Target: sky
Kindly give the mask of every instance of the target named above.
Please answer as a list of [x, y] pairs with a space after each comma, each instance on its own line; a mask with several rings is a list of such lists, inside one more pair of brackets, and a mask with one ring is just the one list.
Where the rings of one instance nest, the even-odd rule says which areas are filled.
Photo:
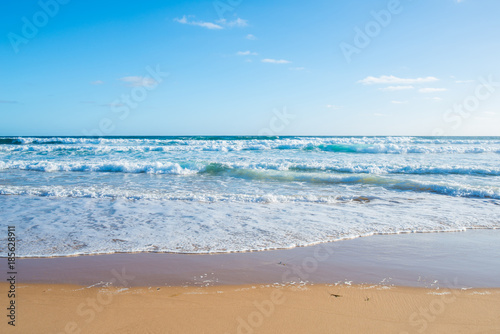
[[107, 135], [419, 135], [423, 136], [500, 135], [500, 2], [496, 0], [365, 0], [342, 1], [322, 0], [309, 1], [287, 0], [110, 1], [43, 0], [39, 1], [4, 1], [0, 6], [0, 136], [43, 135]]

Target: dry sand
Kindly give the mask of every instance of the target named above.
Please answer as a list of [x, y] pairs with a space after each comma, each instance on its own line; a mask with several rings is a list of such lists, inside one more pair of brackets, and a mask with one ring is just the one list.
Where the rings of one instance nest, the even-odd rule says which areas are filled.
[[[452, 290], [381, 286], [315, 285], [289, 286], [255, 285], [195, 287], [138, 287], [128, 288], [106, 287], [86, 287], [71, 285], [20, 284], [17, 288], [17, 316], [15, 329], [8, 325], [5, 316], [0, 327], [2, 333], [198, 333], [399, 333], [500, 333], [500, 289], [456, 289]], [[1, 305], [7, 305], [6, 293], [2, 293]], [[3, 282], [0, 290], [5, 291], [9, 288]]]

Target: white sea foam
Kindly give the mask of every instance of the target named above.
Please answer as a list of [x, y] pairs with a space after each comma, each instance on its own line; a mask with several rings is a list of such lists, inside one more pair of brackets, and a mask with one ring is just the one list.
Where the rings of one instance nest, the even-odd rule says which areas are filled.
[[309, 203], [275, 203], [271, 204], [235, 203], [228, 205], [224, 203], [178, 202], [149, 200], [145, 201], [132, 201], [84, 198], [76, 199], [70, 198], [54, 201], [47, 198], [26, 198], [20, 201], [13, 196], [2, 196], [0, 200], [5, 217], [4, 224], [16, 224], [16, 231], [23, 236], [19, 256], [64, 256], [68, 255], [148, 251], [159, 252], [196, 253], [255, 251], [312, 245], [318, 243], [381, 234], [428, 232], [463, 231], [469, 228], [498, 228], [498, 220], [488, 203], [475, 200], [472, 206], [464, 206], [463, 199], [442, 203], [431, 198], [417, 202], [410, 200], [401, 202], [398, 208], [386, 202], [362, 204], [353, 202], [328, 205]]
[[143, 151], [141, 152], [158, 151], [216, 151], [223, 152], [253, 150], [316, 150], [330, 152], [380, 154], [434, 154], [438, 153], [457, 154], [500, 153], [500, 140], [462, 139], [430, 139], [406, 137], [354, 137], [316, 138], [312, 137], [300, 138], [262, 139], [254, 138], [246, 140], [223, 139], [217, 140], [190, 139], [108, 138], [82, 138], [64, 137], [42, 138], [27, 138], [23, 137], [9, 138], [0, 138], [0, 151], [44, 151], [48, 152], [66, 150], [72, 150], [96, 152], [108, 152], [112, 151], [123, 152]]
[[373, 174], [428, 174], [447, 175], [452, 174], [473, 175], [500, 176], [500, 167], [496, 166], [459, 165], [399, 164], [395, 163], [391, 165], [387, 164], [361, 163], [354, 164], [347, 162], [340, 163], [318, 162], [312, 161], [308, 163], [274, 162], [266, 162], [246, 163], [225, 161], [221, 162], [209, 162], [205, 161], [193, 162], [175, 162], [163, 161], [149, 162], [119, 159], [121, 160], [95, 161], [51, 161], [47, 160], [27, 161], [20, 160], [0, 161], [0, 170], [20, 170], [50, 172], [62, 171], [69, 172], [101, 172], [134, 173], [164, 174], [183, 175], [201, 173], [208, 171], [249, 170], [270, 170], [304, 172], [323, 172]]
[[42, 161], [33, 162], [29, 161], [16, 161], [4, 162], [0, 161], [0, 169], [14, 169], [35, 171], [50, 172], [62, 171], [69, 172], [109, 172], [132, 173], [168, 174], [183, 175], [197, 173], [200, 169], [193, 164], [191, 169], [182, 167], [177, 163], [170, 163], [154, 162], [150, 163], [132, 162], [124, 160], [93, 163], [79, 162], [64, 162]]

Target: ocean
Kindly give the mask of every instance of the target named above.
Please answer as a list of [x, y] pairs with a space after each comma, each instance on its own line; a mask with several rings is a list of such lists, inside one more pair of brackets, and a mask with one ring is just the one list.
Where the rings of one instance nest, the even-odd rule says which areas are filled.
[[[0, 137], [0, 227], [6, 232], [9, 225], [16, 226], [18, 256], [43, 257], [129, 252], [209, 253], [255, 251], [296, 247], [378, 234], [461, 231], [469, 229], [500, 229], [500, 137], [192, 137]], [[3, 232], [0, 250], [6, 253], [7, 239]]]

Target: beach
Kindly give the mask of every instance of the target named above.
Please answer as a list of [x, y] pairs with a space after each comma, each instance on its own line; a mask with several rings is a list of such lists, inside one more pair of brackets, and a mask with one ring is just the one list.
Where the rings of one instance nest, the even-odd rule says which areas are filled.
[[199, 137], [0, 137], [0, 205], [3, 216], [0, 226], [6, 233], [0, 245], [6, 275], [1, 302], [5, 310], [4, 327], [22, 333], [336, 333], [494, 333], [499, 331], [500, 247], [498, 217], [500, 201], [500, 138], [494, 137]]
[[181, 1], [97, 1], [42, 0], [36, 1], [3, 1], [0, 20], [0, 128], [0, 334], [268, 334], [435, 334], [500, 334], [500, 22], [500, 1], [447, 0], [443, 1], [245, 1], [241, 0]]
[[[26, 333], [344, 333], [494, 333], [500, 331], [500, 319], [497, 311], [500, 306], [500, 283], [498, 269], [498, 230], [475, 230], [461, 233], [442, 233], [383, 235], [287, 250], [210, 255], [140, 253], [50, 258], [17, 259], [20, 275], [17, 284], [17, 324], [13, 332]], [[8, 302], [2, 295], [2, 305]], [[8, 286], [2, 282], [2, 290]]]

